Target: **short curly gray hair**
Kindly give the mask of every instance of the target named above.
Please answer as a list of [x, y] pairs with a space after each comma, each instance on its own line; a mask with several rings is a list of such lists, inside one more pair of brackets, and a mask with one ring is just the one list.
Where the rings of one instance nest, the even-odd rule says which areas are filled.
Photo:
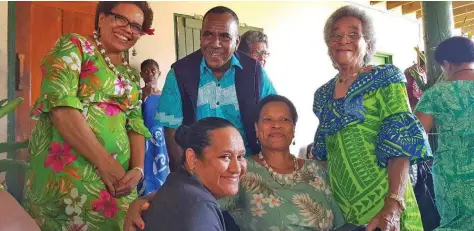
[[356, 18], [361, 21], [362, 27], [362, 33], [365, 40], [367, 44], [367, 50], [364, 56], [363, 61], [365, 65], [369, 64], [376, 50], [376, 42], [375, 31], [372, 18], [364, 11], [354, 6], [348, 5], [340, 8], [333, 13], [327, 20], [324, 29], [324, 39], [329, 49], [330, 45], [330, 38], [333, 26], [340, 19], [346, 17], [352, 17]]
[[251, 45], [257, 43], [265, 43], [268, 48], [268, 38], [266, 34], [262, 32], [258, 31], [250, 30], [246, 32], [241, 36], [241, 42], [238, 48], [238, 50], [242, 51], [245, 53], [249, 54]]

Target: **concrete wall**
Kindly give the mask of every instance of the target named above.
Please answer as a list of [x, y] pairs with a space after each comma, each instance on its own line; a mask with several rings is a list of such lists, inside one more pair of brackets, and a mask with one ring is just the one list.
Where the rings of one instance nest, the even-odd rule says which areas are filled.
[[297, 152], [300, 147], [312, 142], [317, 125], [317, 120], [312, 111], [313, 95], [316, 89], [333, 77], [336, 73], [331, 64], [323, 38], [323, 30], [324, 24], [329, 15], [341, 6], [349, 4], [357, 4], [368, 12], [374, 19], [377, 35], [378, 51], [393, 55], [393, 63], [403, 69], [411, 65], [416, 58], [413, 47], [420, 43], [420, 26], [418, 21], [412, 17], [404, 17], [398, 12], [388, 12], [380, 8], [373, 8], [366, 2], [351, 3], [347, 2], [242, 2], [235, 1], [222, 3], [212, 2], [150, 2], [155, 14], [153, 26], [155, 30], [155, 36], [144, 36], [135, 47], [138, 55], [131, 58], [131, 64], [137, 66], [142, 61], [148, 58], [154, 58], [160, 65], [163, 76], [159, 83], [161, 87], [164, 83], [164, 77], [168, 71], [170, 66], [176, 60], [175, 47], [175, 36], [173, 16], [174, 13], [189, 15], [204, 15], [207, 10], [219, 4], [227, 6], [234, 10], [238, 15], [241, 22], [251, 26], [262, 27], [269, 37], [269, 47], [271, 54], [266, 69], [278, 92], [290, 98], [297, 108], [300, 118], [296, 130], [296, 145], [292, 151]]

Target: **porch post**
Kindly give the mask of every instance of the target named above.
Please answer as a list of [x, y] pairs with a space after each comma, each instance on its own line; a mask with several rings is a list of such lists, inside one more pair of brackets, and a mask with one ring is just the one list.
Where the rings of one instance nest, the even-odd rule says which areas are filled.
[[448, 38], [452, 37], [453, 29], [454, 28], [452, 2], [450, 1], [422, 1], [422, 12], [424, 35], [427, 79], [429, 86], [432, 86], [437, 80], [442, 73], [441, 67], [434, 61], [434, 53], [435, 49], [439, 44], [442, 41]]

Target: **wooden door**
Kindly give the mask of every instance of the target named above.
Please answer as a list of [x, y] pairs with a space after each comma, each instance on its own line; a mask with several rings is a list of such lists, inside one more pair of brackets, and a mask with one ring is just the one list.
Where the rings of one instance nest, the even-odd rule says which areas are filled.
[[[17, 75], [16, 93], [17, 97], [23, 97], [24, 101], [16, 111], [15, 122], [15, 137], [17, 141], [28, 139], [35, 122], [29, 118], [29, 110], [39, 96], [42, 78], [40, 67], [41, 60], [52, 48], [61, 35], [65, 33], [76, 33], [84, 35], [88, 35], [92, 33], [94, 29], [94, 20], [97, 2], [64, 2], [26, 2], [20, 1], [16, 3], [16, 33]], [[18, 153], [17, 159], [27, 160], [27, 155], [26, 150]], [[22, 177], [18, 176], [19, 189], [14, 189], [15, 193], [21, 193], [22, 189]]]
[[21, 108], [17, 111], [16, 124], [16, 133], [17, 139], [25, 139], [29, 136], [33, 123], [28, 117], [28, 112], [31, 107], [39, 96], [42, 78], [41, 74], [40, 65], [41, 60], [51, 49], [60, 36], [65, 33], [76, 33], [84, 35], [88, 35], [92, 33], [94, 28], [94, 21], [96, 6], [97, 2], [16, 2], [16, 51], [19, 57], [18, 60], [20, 70], [17, 87], [17, 96], [22, 96], [25, 100]]

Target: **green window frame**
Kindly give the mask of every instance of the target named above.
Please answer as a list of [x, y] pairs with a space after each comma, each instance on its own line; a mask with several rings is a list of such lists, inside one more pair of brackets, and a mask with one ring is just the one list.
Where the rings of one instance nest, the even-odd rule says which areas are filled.
[[389, 54], [385, 53], [377, 52], [373, 57], [371, 61], [371, 64], [376, 65], [389, 64], [393, 64], [393, 56]]
[[[202, 16], [192, 16], [180, 14], [174, 14], [175, 30], [175, 39], [176, 55], [176, 59], [178, 60], [192, 53], [200, 48], [200, 36], [202, 24]], [[239, 34], [241, 35], [249, 30], [259, 31], [263, 32], [263, 28], [248, 26], [245, 24], [240, 24], [239, 27]]]

